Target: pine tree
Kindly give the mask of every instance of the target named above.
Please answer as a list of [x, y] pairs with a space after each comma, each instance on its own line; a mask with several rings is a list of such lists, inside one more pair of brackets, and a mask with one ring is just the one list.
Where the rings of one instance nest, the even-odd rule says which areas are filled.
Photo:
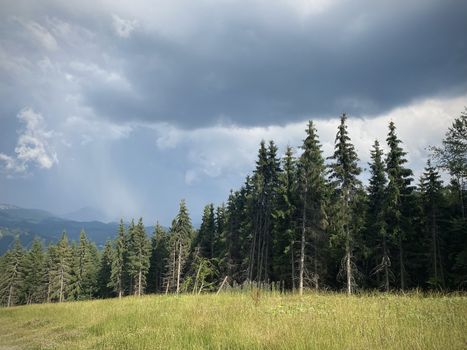
[[132, 243], [134, 239], [134, 234], [135, 226], [134, 219], [132, 219], [129, 224], [127, 229], [126, 242], [126, 249], [124, 255], [123, 263], [124, 267], [124, 284], [129, 294], [132, 294], [134, 291], [134, 281], [130, 269], [130, 259], [131, 249]]
[[[243, 272], [243, 266], [248, 272], [251, 235], [251, 217], [248, 203], [249, 193], [248, 186], [244, 185], [239, 191], [231, 192], [228, 199], [227, 204], [225, 218], [226, 222], [225, 226], [223, 239], [225, 248], [222, 260], [222, 268], [221, 273], [230, 277], [234, 282], [240, 282], [249, 276]], [[250, 181], [247, 176], [246, 185]]]
[[385, 167], [383, 159], [383, 152], [380, 147], [379, 142], [376, 140], [371, 151], [371, 163], [369, 163], [371, 176], [369, 182], [368, 192], [369, 194], [369, 202], [367, 216], [368, 223], [367, 228], [368, 233], [367, 242], [373, 245], [369, 248], [374, 251], [370, 252], [377, 258], [376, 264], [371, 274], [378, 274], [383, 273], [383, 284], [385, 291], [389, 291], [390, 285], [390, 278], [392, 273], [390, 269], [391, 263], [389, 251], [389, 244], [387, 235], [385, 215], [386, 195], [386, 187], [387, 181], [385, 173]]
[[250, 211], [253, 218], [252, 224], [253, 234], [250, 247], [250, 253], [248, 261], [248, 279], [260, 282], [267, 281], [271, 275], [272, 249], [272, 215], [277, 197], [278, 182], [280, 171], [280, 161], [277, 156], [277, 148], [272, 140], [267, 148], [263, 140], [260, 145], [256, 169], [252, 179], [253, 183], [253, 191], [250, 203]]
[[61, 239], [56, 246], [49, 247], [49, 268], [48, 266], [49, 276], [48, 282], [49, 290], [49, 300], [57, 300], [62, 303], [66, 298], [70, 281], [72, 260], [72, 252], [68, 242], [67, 234], [64, 232]]
[[99, 297], [106, 298], [114, 296], [114, 290], [113, 285], [111, 280], [113, 261], [115, 254], [112, 245], [112, 243], [109, 239], [105, 244], [99, 263], [98, 274], [97, 273], [98, 282], [97, 280], [98, 295]]
[[73, 300], [77, 300], [88, 299], [94, 296], [97, 290], [96, 281], [98, 262], [97, 248], [88, 239], [84, 230], [81, 230], [78, 245], [73, 245], [72, 252], [73, 250], [73, 262], [71, 270], [70, 284], [68, 290], [68, 297]]
[[212, 259], [214, 256], [214, 250], [216, 230], [216, 224], [215, 220], [214, 207], [212, 203], [205, 206], [203, 213], [202, 222], [194, 241], [194, 247], [198, 248], [201, 256], [208, 259]]
[[287, 284], [289, 288], [295, 289], [295, 269], [294, 244], [297, 239], [296, 221], [297, 201], [296, 188], [297, 190], [297, 169], [296, 160], [293, 155], [293, 151], [292, 147], [288, 146], [285, 153], [285, 156], [282, 161], [283, 170], [279, 176], [279, 183], [277, 191], [277, 202], [273, 212], [274, 223], [273, 232], [273, 280], [278, 281], [283, 281], [283, 284]]
[[318, 289], [321, 270], [325, 267], [320, 264], [320, 249], [323, 245], [325, 230], [327, 226], [327, 203], [328, 199], [326, 177], [326, 169], [317, 133], [312, 121], [309, 121], [306, 131], [307, 135], [302, 146], [303, 151], [298, 164], [299, 184], [298, 189], [299, 193], [301, 218], [301, 234], [300, 255], [299, 278], [299, 291], [302, 295], [304, 284], [304, 276], [306, 268], [306, 242], [311, 239], [312, 255], [312, 268], [311, 279], [316, 289]]
[[185, 280], [185, 288], [190, 288], [193, 283], [193, 294], [198, 287], [199, 278], [203, 277], [202, 289], [207, 285], [212, 285], [213, 281], [209, 279], [216, 277], [214, 273], [206, 274], [207, 268], [209, 267], [208, 271], [218, 271], [218, 267], [220, 259], [215, 256], [217, 240], [216, 233], [216, 220], [214, 206], [212, 203], [204, 207], [201, 225], [194, 238], [187, 263], [187, 272]]
[[0, 295], [4, 301], [6, 299], [6, 306], [9, 307], [15, 305], [20, 299], [22, 285], [24, 281], [24, 271], [23, 267], [24, 261], [24, 251], [18, 238], [15, 242], [14, 247], [5, 254], [3, 271], [2, 275], [2, 279], [0, 282]]
[[124, 289], [125, 275], [125, 259], [127, 252], [127, 238], [126, 231], [122, 218], [119, 225], [118, 235], [115, 241], [115, 246], [114, 253], [112, 257], [111, 272], [111, 276], [110, 280], [109, 285], [117, 294], [120, 299], [123, 296], [125, 288]]
[[146, 277], [149, 267], [149, 262], [151, 246], [146, 234], [142, 219], [140, 218], [137, 225], [132, 229], [131, 235], [131, 239], [128, 252], [129, 273], [133, 281], [134, 290], [134, 294], [140, 296], [142, 295], [146, 286]]
[[444, 269], [442, 261], [440, 243], [439, 226], [440, 204], [442, 200], [442, 184], [441, 177], [435, 167], [432, 166], [430, 160], [428, 160], [425, 170], [420, 180], [420, 189], [422, 196], [422, 205], [423, 205], [426, 230], [431, 242], [431, 273], [430, 284], [436, 286], [445, 287], [444, 274]]
[[167, 261], [166, 292], [170, 289], [175, 290], [176, 294], [180, 293], [183, 280], [183, 275], [184, 269], [193, 237], [193, 229], [187, 208], [184, 200], [182, 200], [179, 207], [179, 211], [176, 217], [173, 221], [170, 231], [169, 258]]
[[404, 255], [404, 241], [407, 237], [410, 224], [410, 216], [409, 212], [410, 208], [411, 196], [413, 189], [410, 185], [412, 181], [412, 171], [403, 165], [408, 161], [404, 158], [406, 154], [400, 146], [401, 142], [396, 135], [396, 128], [392, 120], [389, 124], [389, 132], [386, 140], [389, 148], [386, 160], [386, 169], [389, 182], [387, 188], [387, 202], [386, 206], [387, 210], [387, 229], [390, 236], [397, 241], [399, 253], [399, 268], [400, 288], [404, 291], [406, 283]]
[[461, 113], [460, 117], [456, 118], [443, 139], [441, 147], [432, 147], [434, 158], [438, 166], [448, 171], [454, 180], [459, 196], [459, 204], [461, 216], [464, 221], [466, 219], [465, 198], [467, 171], [467, 107], [465, 111]]
[[168, 258], [168, 242], [169, 238], [164, 228], [157, 222], [154, 229], [154, 233], [151, 242], [152, 249], [151, 250], [150, 265], [148, 275], [148, 286], [147, 288], [148, 292], [161, 292], [163, 287], [163, 279], [165, 272], [165, 263]]
[[46, 257], [40, 240], [35, 239], [32, 244], [31, 250], [26, 255], [24, 259], [24, 280], [22, 288], [26, 304], [36, 303], [40, 303], [44, 301], [46, 296], [46, 292], [45, 288], [46, 284]]
[[215, 217], [215, 227], [214, 244], [213, 255], [219, 262], [221, 264], [223, 263], [224, 257], [226, 250], [226, 245], [225, 234], [227, 223], [226, 208], [223, 202], [221, 205], [216, 208]]
[[361, 189], [361, 183], [357, 177], [361, 173], [361, 169], [357, 166], [358, 158], [355, 149], [348, 134], [346, 122], [347, 117], [344, 113], [341, 117], [335, 141], [335, 151], [331, 158], [334, 162], [330, 165], [331, 171], [330, 179], [335, 190], [335, 204], [333, 228], [334, 228], [334, 240], [344, 244], [345, 255], [343, 260], [346, 278], [347, 293], [351, 294], [356, 283], [354, 274], [353, 259], [353, 246], [356, 233], [352, 226], [355, 216], [353, 207]]
[[87, 249], [87, 254], [84, 266], [83, 283], [83, 289], [85, 298], [92, 298], [96, 296], [98, 292], [99, 286], [97, 279], [99, 271], [100, 260], [99, 251], [96, 246], [94, 242], [87, 241], [89, 242]]

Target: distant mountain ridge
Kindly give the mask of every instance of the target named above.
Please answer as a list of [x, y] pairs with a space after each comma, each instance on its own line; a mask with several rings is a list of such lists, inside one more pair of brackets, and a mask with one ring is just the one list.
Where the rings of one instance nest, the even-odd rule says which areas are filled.
[[96, 243], [97, 247], [102, 247], [108, 239], [112, 239], [117, 233], [118, 227], [118, 223], [105, 223], [98, 221], [79, 221], [62, 218], [44, 210], [21, 208], [17, 206], [8, 204], [0, 204], [0, 254], [3, 254], [14, 242], [18, 237], [24, 247], [29, 247], [35, 237], [40, 239], [46, 244], [57, 241], [65, 230], [70, 240], [78, 240], [80, 231], [84, 229], [90, 240]]
[[92, 207], [87, 206], [65, 214], [59, 215], [61, 218], [70, 220], [79, 221], [95, 221], [108, 222], [106, 214], [100, 210]]
[[7, 209], [21, 209], [18, 207], [10, 204], [6, 204], [0, 203], [0, 210]]

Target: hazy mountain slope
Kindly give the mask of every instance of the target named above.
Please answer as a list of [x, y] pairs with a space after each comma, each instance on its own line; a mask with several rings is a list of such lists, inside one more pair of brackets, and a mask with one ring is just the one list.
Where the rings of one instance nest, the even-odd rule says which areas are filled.
[[100, 221], [105, 222], [106, 220], [107, 222], [105, 213], [95, 208], [91, 207], [84, 207], [75, 211], [60, 215], [61, 218], [69, 220], [78, 221]]
[[3, 204], [0, 207], [0, 254], [3, 254], [13, 243], [17, 236], [23, 245], [28, 247], [35, 237], [39, 237], [46, 244], [57, 240], [65, 230], [71, 240], [77, 240], [81, 229], [85, 230], [89, 238], [101, 247], [106, 241], [116, 235], [118, 223], [104, 223], [97, 221], [77, 221], [60, 218], [46, 211], [34, 209], [26, 209]]

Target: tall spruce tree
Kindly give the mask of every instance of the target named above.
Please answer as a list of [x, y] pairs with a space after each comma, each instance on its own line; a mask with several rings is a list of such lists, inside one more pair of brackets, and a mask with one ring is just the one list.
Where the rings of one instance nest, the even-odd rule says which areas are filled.
[[[324, 266], [320, 261], [321, 250], [324, 246], [325, 229], [327, 228], [327, 215], [328, 187], [326, 181], [326, 169], [322, 155], [321, 147], [316, 130], [312, 121], [309, 121], [302, 147], [303, 152], [299, 158], [298, 167], [298, 182], [299, 200], [301, 227], [299, 278], [299, 293], [303, 294], [304, 280], [306, 271], [311, 271], [307, 275], [317, 290], [319, 287], [320, 276], [324, 275]], [[307, 242], [311, 249], [308, 254], [311, 265], [309, 270], [307, 267], [307, 257], [306, 250]]]
[[150, 265], [148, 273], [148, 292], [161, 292], [163, 287], [163, 280], [165, 272], [165, 265], [168, 258], [168, 246], [169, 238], [167, 233], [165, 229], [157, 222], [155, 226], [153, 236], [151, 240], [151, 244], [152, 248], [151, 250]]
[[179, 211], [176, 217], [173, 221], [170, 231], [171, 239], [170, 238], [169, 258], [167, 261], [166, 291], [170, 290], [174, 290], [177, 294], [181, 292], [181, 288], [183, 281], [183, 275], [186, 262], [190, 252], [189, 251], [193, 237], [193, 229], [187, 207], [186, 206], [185, 200], [181, 200], [179, 208]]
[[73, 245], [73, 262], [71, 268], [70, 284], [68, 290], [68, 297], [73, 300], [89, 299], [93, 297], [97, 291], [96, 279], [98, 270], [98, 254], [95, 245], [89, 241], [84, 230], [81, 230], [78, 245]]
[[277, 192], [279, 175], [281, 171], [280, 166], [280, 161], [277, 156], [277, 148], [273, 141], [270, 141], [267, 148], [263, 140], [260, 145], [256, 169], [252, 178], [253, 186], [253, 191], [250, 203], [250, 211], [253, 218], [252, 225], [253, 234], [250, 245], [250, 252], [248, 262], [248, 279], [260, 282], [266, 281], [270, 278], [272, 257], [272, 226], [273, 228], [272, 215], [277, 197]]
[[27, 304], [44, 302], [46, 296], [46, 292], [45, 288], [46, 284], [46, 259], [42, 244], [39, 239], [35, 239], [30, 250], [26, 255], [24, 259], [24, 279], [22, 287], [26, 305]]
[[214, 242], [213, 255], [219, 262], [219, 264], [223, 264], [225, 252], [226, 250], [225, 233], [227, 221], [226, 212], [226, 208], [223, 202], [221, 205], [216, 208], [215, 215], [215, 231]]
[[[246, 183], [240, 190], [230, 193], [227, 203], [226, 212], [226, 224], [224, 232], [224, 239], [225, 251], [223, 255], [221, 274], [229, 276], [234, 282], [241, 282], [248, 277], [249, 257], [251, 237], [251, 219], [249, 201], [249, 178], [247, 177]], [[244, 267], [247, 273], [244, 273]]]
[[119, 225], [118, 235], [115, 241], [112, 259], [111, 268], [111, 273], [109, 286], [116, 292], [119, 298], [123, 296], [125, 288], [124, 284], [125, 282], [125, 274], [126, 270], [125, 265], [125, 260], [128, 249], [127, 245], [128, 241], [125, 226], [122, 218]]
[[386, 206], [387, 210], [387, 230], [391, 237], [396, 240], [399, 252], [399, 270], [400, 288], [404, 291], [406, 283], [406, 272], [404, 252], [404, 241], [407, 237], [410, 226], [410, 215], [411, 197], [413, 189], [410, 185], [412, 181], [413, 172], [403, 165], [408, 162], [405, 158], [406, 154], [400, 145], [402, 141], [398, 139], [394, 122], [389, 122], [389, 132], [386, 140], [388, 145], [389, 149], [386, 159], [386, 169], [389, 181], [386, 194], [387, 202]]
[[134, 291], [134, 282], [130, 268], [130, 256], [131, 252], [130, 251], [133, 240], [134, 233], [135, 227], [134, 219], [132, 219], [129, 224], [127, 228], [126, 243], [126, 250], [124, 256], [124, 261], [125, 275], [124, 284], [126, 287], [127, 292], [131, 295]]
[[68, 241], [67, 232], [63, 232], [62, 236], [57, 245], [49, 248], [49, 263], [48, 272], [49, 300], [55, 300], [62, 302], [66, 299], [71, 278], [71, 269], [73, 261], [72, 256], [72, 251]]
[[442, 195], [442, 183], [440, 174], [431, 164], [430, 160], [428, 160], [423, 174], [420, 180], [420, 190], [422, 197], [423, 214], [424, 219], [426, 234], [431, 242], [431, 247], [429, 256], [431, 257], [431, 276], [429, 282], [432, 286], [445, 288], [444, 269], [441, 251], [441, 238], [439, 232], [439, 226], [440, 206], [443, 198]]
[[214, 256], [214, 250], [216, 230], [216, 226], [214, 208], [212, 203], [205, 206], [203, 211], [202, 222], [194, 241], [194, 247], [199, 249], [199, 254], [203, 257], [211, 260]]
[[114, 256], [114, 251], [112, 245], [112, 241], [107, 240], [104, 246], [104, 248], [101, 254], [97, 276], [98, 280], [97, 282], [98, 296], [104, 298], [111, 297], [115, 295], [113, 285], [111, 282], [111, 277], [112, 267]]
[[273, 234], [273, 280], [277, 281], [281, 281], [290, 288], [295, 289], [295, 259], [293, 246], [297, 239], [296, 217], [297, 211], [297, 197], [296, 193], [297, 185], [297, 171], [296, 160], [293, 154], [293, 148], [288, 146], [285, 153], [285, 156], [282, 162], [283, 170], [279, 176], [279, 184], [277, 192], [277, 202], [273, 214], [274, 221]]
[[131, 233], [131, 239], [128, 251], [128, 265], [130, 276], [133, 282], [134, 290], [134, 294], [140, 296], [143, 294], [146, 286], [146, 277], [149, 267], [150, 250], [151, 248], [150, 243], [147, 237], [142, 219], [140, 218], [137, 225], [134, 226]]
[[19, 240], [16, 239], [13, 249], [5, 253], [3, 271], [0, 283], [0, 297], [4, 300], [7, 307], [13, 306], [20, 301], [22, 286], [24, 282], [24, 251]]
[[465, 206], [465, 196], [467, 181], [466, 183], [467, 173], [467, 107], [459, 117], [455, 119], [452, 125], [448, 130], [442, 142], [442, 147], [432, 147], [434, 158], [438, 166], [449, 172], [453, 179], [459, 195], [459, 206], [462, 219], [465, 220], [467, 216]]
[[341, 117], [335, 140], [335, 150], [333, 156], [329, 158], [334, 162], [330, 165], [331, 171], [330, 177], [334, 191], [334, 215], [333, 230], [334, 232], [333, 239], [344, 246], [345, 253], [341, 270], [345, 271], [347, 293], [351, 294], [356, 284], [354, 273], [353, 248], [355, 237], [357, 233], [352, 224], [355, 219], [356, 214], [353, 210], [361, 187], [361, 183], [357, 176], [362, 172], [357, 163], [358, 157], [354, 147], [348, 134], [346, 122], [347, 118], [345, 112]]
[[370, 245], [370, 254], [376, 259], [371, 261], [372, 269], [371, 275], [383, 275], [383, 281], [382, 285], [385, 291], [389, 291], [390, 287], [390, 282], [392, 273], [390, 268], [391, 264], [390, 254], [386, 226], [386, 191], [387, 179], [385, 173], [385, 165], [383, 159], [383, 152], [377, 140], [375, 140], [373, 147], [371, 151], [370, 176], [368, 189], [369, 199], [367, 218], [367, 245]]

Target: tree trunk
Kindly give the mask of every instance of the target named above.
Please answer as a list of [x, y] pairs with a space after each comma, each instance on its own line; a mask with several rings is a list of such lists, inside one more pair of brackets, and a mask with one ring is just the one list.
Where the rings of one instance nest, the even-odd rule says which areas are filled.
[[445, 288], [445, 283], [442, 258], [440, 250], [439, 238], [437, 234], [437, 245], [438, 255], [437, 253], [439, 266], [439, 271], [442, 287]]
[[142, 271], [143, 270], [139, 269], [138, 280], [138, 296], [141, 296], [142, 290]]
[[461, 208], [462, 219], [465, 220], [465, 214], [464, 199], [463, 192], [464, 182], [462, 177], [460, 178], [458, 178], [459, 192]]
[[346, 267], [347, 287], [347, 294], [351, 296], [352, 290], [352, 278], [351, 259], [350, 238], [348, 229], [346, 226]]
[[64, 281], [64, 275], [63, 266], [60, 271], [60, 287], [59, 298], [59, 302], [62, 302], [63, 300]]
[[250, 255], [248, 267], [248, 280], [250, 280], [250, 282], [253, 278], [253, 271], [254, 265], [256, 244], [257, 234], [256, 230], [254, 230], [254, 232], [252, 244], [250, 250]]
[[225, 277], [218, 290], [216, 294], [216, 295], [219, 294], [219, 293], [223, 287], [228, 278], [228, 276], [225, 276]]
[[296, 288], [295, 283], [295, 263], [294, 248], [293, 250], [294, 245], [294, 241], [292, 241], [291, 244], [291, 258], [292, 276], [292, 290], [294, 293]]
[[50, 303], [51, 299], [51, 285], [50, 276], [49, 279], [47, 286], [47, 303]]
[[255, 259], [257, 258], [256, 253], [256, 246], [260, 247], [260, 238], [258, 233], [259, 231], [260, 218], [259, 211], [256, 207], [254, 219], [256, 220], [254, 222], [253, 239], [250, 251], [250, 257], [248, 267], [248, 278], [251, 282], [253, 280], [255, 263]]
[[169, 288], [170, 284], [170, 278], [167, 282], [165, 294], [167, 295], [168, 293]]
[[198, 269], [195, 279], [194, 285], [193, 287], [192, 294], [195, 294], [197, 290], [198, 282], [199, 277], [202, 266], [202, 262], [201, 262]]
[[402, 240], [401, 234], [400, 232], [398, 236], [399, 250], [399, 254], [400, 274], [400, 282], [401, 290], [404, 291], [405, 287], [404, 265], [403, 257], [403, 253]]
[[177, 278], [176, 293], [179, 294], [180, 289], [180, 285], [181, 267], [181, 263], [182, 247], [182, 243], [180, 239], [179, 244], [179, 250], [178, 259], [177, 274]]
[[12, 297], [14, 289], [13, 285], [11, 282], [9, 289], [8, 299], [7, 303], [7, 307], [10, 307], [12, 303]]
[[303, 296], [304, 278], [304, 274], [305, 252], [305, 246], [306, 240], [305, 242], [306, 224], [306, 197], [307, 193], [306, 184], [305, 185], [305, 192], [303, 205], [302, 220], [302, 232], [301, 239], [300, 256], [299, 277], [299, 294]]
[[384, 269], [385, 291], [388, 292], [389, 292], [389, 279], [388, 256], [386, 242], [386, 237], [384, 234], [383, 239], [383, 259]]
[[172, 267], [171, 269], [172, 273], [171, 281], [173, 286], [177, 284], [175, 283], [176, 279], [176, 275], [177, 257], [177, 244], [174, 244], [173, 256]]
[[257, 270], [257, 274], [256, 279], [259, 284], [262, 280], [262, 272], [263, 266], [265, 246], [265, 237], [264, 228], [262, 227], [260, 236], [261, 238], [261, 243], [259, 247], [258, 259]]
[[438, 281], [437, 258], [437, 251], [438, 251], [437, 247], [436, 226], [436, 220], [435, 215], [434, 208], [432, 208], [431, 228], [432, 234], [432, 239], [433, 259], [433, 270], [435, 283], [439, 282]]
[[314, 273], [314, 277], [315, 290], [318, 290], [319, 288], [319, 283], [318, 264], [318, 240], [316, 232], [313, 236], [314, 238], [314, 255], [313, 259]]

